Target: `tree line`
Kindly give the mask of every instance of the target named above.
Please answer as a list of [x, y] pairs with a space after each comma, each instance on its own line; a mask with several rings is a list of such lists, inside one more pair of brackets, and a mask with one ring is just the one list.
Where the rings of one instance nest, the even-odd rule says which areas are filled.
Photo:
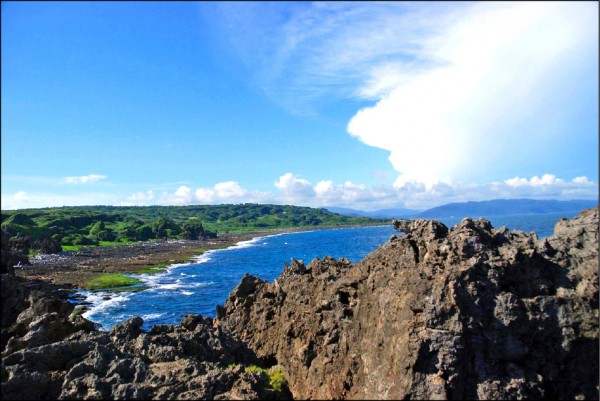
[[241, 204], [237, 205], [159, 206], [94, 206], [24, 209], [12, 211], [1, 211], [2, 251], [12, 249], [27, 253], [33, 251], [45, 253], [57, 253], [66, 247], [75, 246], [106, 245], [120, 243], [165, 239], [186, 239], [193, 240], [214, 237], [219, 233], [237, 232], [280, 228], [355, 225], [381, 223], [380, 219], [344, 216], [321, 209], [284, 205]]

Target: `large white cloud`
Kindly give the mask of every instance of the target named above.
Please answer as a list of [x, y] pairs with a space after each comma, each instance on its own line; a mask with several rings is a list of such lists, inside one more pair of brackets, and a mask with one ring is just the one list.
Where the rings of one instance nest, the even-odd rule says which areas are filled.
[[[552, 127], [561, 111], [548, 110], [548, 99], [557, 99], [565, 104], [572, 102], [573, 81], [564, 80], [571, 74], [578, 74], [579, 64], [590, 65], [597, 57], [597, 3], [507, 3], [482, 3], [460, 11], [459, 15], [450, 14], [438, 32], [429, 31], [418, 42], [418, 54], [433, 62], [420, 69], [406, 70], [392, 68], [380, 70], [361, 90], [364, 94], [381, 94], [378, 104], [361, 109], [348, 123], [348, 132], [366, 144], [390, 151], [389, 160], [400, 175], [394, 185], [401, 187], [412, 181], [423, 182], [430, 187], [435, 183], [462, 179], [485, 180], [499, 164], [514, 163], [516, 167], [539, 163], [540, 159], [529, 157], [553, 139], [553, 135], [568, 135]], [[533, 123], [535, 130], [528, 129]]]
[[[597, 91], [582, 95], [582, 87], [597, 87], [598, 61], [598, 4], [594, 2], [314, 2], [275, 4], [267, 8], [257, 4], [221, 4], [223, 25], [243, 60], [258, 77], [259, 84], [277, 101], [289, 110], [302, 114], [332, 99], [353, 98], [377, 102], [357, 112], [348, 124], [348, 133], [366, 144], [389, 151], [389, 160], [399, 176], [394, 185], [401, 187], [457, 181], [484, 183], [519, 174], [532, 175], [540, 171], [567, 172], [571, 152], [586, 150], [570, 143], [588, 142], [593, 152], [597, 146], [597, 126], [575, 127], [582, 114], [597, 115]], [[577, 175], [594, 174], [597, 166], [583, 165], [572, 173]]]

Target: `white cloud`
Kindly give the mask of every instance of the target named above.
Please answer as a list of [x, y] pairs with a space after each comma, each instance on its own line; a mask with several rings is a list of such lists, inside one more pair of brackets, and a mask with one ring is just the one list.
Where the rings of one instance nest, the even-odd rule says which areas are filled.
[[242, 197], [246, 195], [247, 191], [240, 186], [237, 182], [231, 181], [219, 183], [214, 186], [215, 194], [220, 198], [224, 199], [229, 198], [238, 198]]
[[587, 177], [583, 176], [578, 176], [580, 177], [575, 177], [572, 181], [573, 183], [592, 186], [595, 184], [593, 182], [589, 181]]
[[439, 182], [429, 185], [416, 181], [409, 181], [402, 187], [383, 185], [371, 187], [349, 181], [337, 184], [330, 180], [321, 180], [314, 185], [309, 181], [287, 172], [274, 182], [274, 191], [266, 192], [245, 189], [234, 181], [221, 182], [207, 188], [198, 188], [194, 191], [189, 186], [181, 185], [172, 193], [164, 192], [157, 198], [154, 191], [138, 192], [126, 197], [124, 202], [118, 195], [102, 193], [89, 193], [70, 195], [61, 195], [50, 193], [32, 193], [24, 191], [17, 191], [2, 197], [2, 209], [16, 209], [59, 206], [98, 205], [149, 205], [153, 204], [170, 205], [260, 203], [289, 204], [314, 207], [337, 206], [366, 210], [403, 207], [417, 209], [424, 209], [448, 203], [481, 200], [521, 198], [566, 200], [573, 199], [598, 199], [598, 184], [583, 176], [576, 177], [569, 181], [552, 174], [545, 174], [529, 178], [517, 177], [483, 184], [463, 183], [458, 182], [448, 183]]
[[137, 192], [126, 198], [130, 205], [138, 205], [138, 204], [142, 205], [147, 204], [154, 199], [154, 192], [151, 190], [149, 190], [145, 192]]
[[191, 188], [185, 186], [181, 186], [172, 194], [165, 192], [162, 193], [160, 199], [158, 200], [158, 204], [165, 205], [187, 205], [193, 203], [194, 197]]
[[416, 181], [407, 181], [403, 187], [384, 185], [370, 187], [349, 182], [337, 184], [330, 180], [321, 180], [314, 186], [307, 180], [298, 178], [291, 173], [286, 173], [274, 185], [281, 191], [284, 187], [288, 191], [272, 195], [268, 201], [278, 203], [287, 202], [298, 205], [303, 205], [315, 207], [330, 206], [348, 207], [366, 210], [401, 207], [423, 209], [448, 203], [506, 198], [558, 199], [562, 200], [575, 199], [595, 199], [598, 195], [598, 185], [584, 177], [577, 177], [570, 181], [559, 178], [552, 174], [545, 174], [541, 177], [535, 176], [529, 179], [517, 177], [497, 182], [481, 184], [454, 182], [450, 183], [438, 182], [429, 185]]
[[2, 194], [2, 209], [11, 210], [18, 209], [51, 207], [74, 206], [97, 205], [117, 205], [121, 203], [118, 195], [105, 193], [90, 193], [68, 194], [49, 192], [34, 192], [18, 191], [12, 194]]
[[284, 197], [288, 198], [299, 199], [311, 197], [315, 194], [314, 190], [311, 184], [308, 180], [296, 177], [292, 173], [288, 172], [280, 177], [274, 184], [277, 189], [281, 192]]
[[[401, 188], [424, 184], [430, 188], [437, 183], [459, 181], [484, 182], [513, 175], [517, 172], [547, 171], [555, 168], [554, 159], [568, 166], [569, 151], [556, 144], [570, 145], [573, 134], [597, 148], [597, 123], [589, 129], [574, 129], [574, 116], [597, 110], [597, 100], [579, 99], [583, 85], [597, 87], [598, 51], [598, 4], [594, 2], [314, 2], [273, 4], [265, 8], [259, 4], [220, 4], [222, 24], [250, 71], [257, 71], [259, 83], [273, 98], [289, 110], [303, 113], [319, 107], [319, 102], [342, 98], [377, 101], [374, 105], [358, 111], [348, 124], [348, 133], [368, 145], [390, 151], [389, 160], [399, 175], [394, 186]], [[589, 166], [579, 166], [578, 174], [591, 174]], [[580, 101], [583, 109], [569, 112]], [[531, 157], [536, 152], [545, 157]]]
[[368, 210], [397, 207], [403, 207], [421, 209], [437, 206], [446, 203], [483, 200], [520, 198], [568, 200], [573, 199], [598, 199], [598, 185], [585, 177], [577, 177], [570, 181], [559, 178], [552, 174], [545, 174], [541, 177], [535, 176], [529, 179], [518, 177], [501, 181], [482, 184], [464, 183], [457, 182], [451, 183], [438, 182], [430, 185], [415, 181], [408, 181], [404, 187], [384, 186], [369, 187], [353, 184], [348, 182], [337, 186], [332, 181], [321, 181], [314, 187], [316, 195], [311, 201], [310, 206], [342, 206]]
[[[349, 181], [337, 184], [330, 180], [322, 180], [313, 185], [310, 181], [288, 172], [274, 182], [275, 191], [267, 192], [245, 189], [234, 181], [222, 182], [208, 188], [197, 188], [194, 192], [188, 186], [182, 186], [172, 193], [163, 192], [157, 204], [180, 205], [193, 204], [260, 203], [289, 204], [314, 207], [333, 206], [347, 207], [365, 210], [402, 207], [418, 209], [424, 209], [448, 203], [481, 200], [521, 198], [566, 200], [573, 199], [596, 199], [598, 195], [598, 185], [583, 176], [574, 178], [570, 181], [558, 177], [552, 174], [545, 174], [528, 178], [518, 177], [481, 184], [454, 182], [449, 183], [437, 182], [430, 185], [416, 181], [407, 181], [404, 186], [379, 185], [371, 187]], [[136, 193], [128, 198], [129, 202], [136, 200], [135, 204], [151, 204], [153, 197], [152, 191]]]
[[16, 202], [27, 202], [29, 199], [30, 201], [30, 196], [24, 191], [19, 191], [12, 196], [12, 200]]
[[[363, 108], [348, 123], [348, 132], [366, 144], [390, 151], [389, 161], [400, 175], [394, 186], [401, 187], [414, 180], [425, 183], [429, 187], [438, 182], [450, 182], [457, 179], [481, 179], [489, 175], [498, 164], [526, 159], [533, 149], [547, 143], [553, 128], [541, 120], [552, 120], [556, 113], [548, 113], [546, 100], [562, 96], [567, 101], [568, 83], [562, 78], [565, 71], [576, 71], [579, 64], [588, 64], [597, 58], [597, 3], [507, 3], [477, 3], [457, 14], [450, 13], [434, 35], [429, 31], [418, 43], [418, 55], [435, 62], [414, 70], [381, 67], [361, 90], [363, 96], [380, 94], [380, 99], [375, 106]], [[525, 132], [519, 126], [529, 119], [539, 121], [538, 130]]]
[[91, 175], [81, 176], [72, 176], [64, 177], [62, 181], [65, 183], [70, 184], [85, 184], [95, 182], [102, 180], [104, 180], [108, 177], [104, 175], [93, 174], [89, 174]]
[[[555, 185], [555, 186], [564, 184], [565, 181], [551, 174], [545, 174], [541, 177], [535, 176], [528, 180], [526, 178], [514, 177], [514, 178], [505, 180], [505, 183], [509, 185], [514, 187], [531, 186], [535, 187]], [[585, 184], [589, 183], [586, 177], [577, 177], [571, 182], [578, 184]]]
[[242, 201], [246, 196], [250, 195], [249, 198], [252, 198], [255, 194], [249, 194], [249, 192], [243, 188], [236, 181], [228, 181], [215, 184], [212, 188], [198, 188], [195, 192], [195, 199], [199, 202], [205, 204], [230, 203], [237, 203]]

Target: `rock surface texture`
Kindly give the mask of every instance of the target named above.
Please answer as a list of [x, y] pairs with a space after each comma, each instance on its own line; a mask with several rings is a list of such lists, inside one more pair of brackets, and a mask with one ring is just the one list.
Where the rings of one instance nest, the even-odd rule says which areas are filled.
[[293, 260], [275, 282], [268, 283], [247, 274], [218, 312], [218, 323], [222, 327], [237, 334], [260, 359], [282, 365], [295, 398], [332, 399], [598, 399], [599, 351], [598, 324], [598, 208], [583, 212], [572, 220], [559, 220], [552, 237], [539, 241], [534, 234], [492, 228], [490, 221], [466, 219], [451, 229], [438, 222], [428, 220], [394, 221], [394, 227], [406, 234], [395, 236], [359, 263], [329, 258], [312, 261], [308, 266]]
[[[2, 399], [276, 399], [280, 398], [327, 399], [598, 399], [599, 351], [598, 322], [598, 209], [591, 209], [570, 220], [559, 220], [552, 237], [539, 241], [534, 234], [492, 228], [489, 221], [466, 219], [451, 229], [431, 220], [393, 221], [400, 232], [360, 262], [353, 264], [346, 259], [318, 258], [307, 265], [294, 259], [273, 284], [247, 274], [232, 292], [224, 305], [217, 307], [217, 319], [187, 314], [179, 325], [156, 325], [148, 332], [141, 331], [142, 320], [134, 317], [106, 332], [97, 331], [92, 323], [73, 312], [73, 307], [46, 288], [33, 288], [22, 279], [6, 274], [2, 275]], [[284, 372], [291, 393], [272, 389], [268, 375], [245, 367], [254, 364], [266, 367], [277, 366]]]
[[156, 325], [148, 332], [141, 331], [143, 320], [137, 316], [116, 326], [109, 332], [96, 331], [93, 323], [72, 312], [73, 306], [47, 292], [27, 289], [20, 278], [2, 275], [2, 399], [248, 399], [278, 399], [291, 397], [287, 391], [275, 391], [269, 387], [268, 376], [260, 372], [246, 371], [245, 367], [258, 361], [245, 345], [228, 333], [214, 326], [211, 318], [191, 314], [184, 317], [179, 325]]

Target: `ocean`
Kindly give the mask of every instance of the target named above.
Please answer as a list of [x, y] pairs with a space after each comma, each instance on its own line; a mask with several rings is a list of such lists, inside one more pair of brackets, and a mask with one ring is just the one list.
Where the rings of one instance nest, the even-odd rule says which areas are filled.
[[[397, 233], [391, 225], [367, 227], [319, 230], [267, 236], [241, 242], [231, 248], [209, 251], [197, 257], [190, 263], [172, 265], [163, 273], [152, 275], [131, 275], [142, 280], [150, 288], [137, 292], [122, 292], [118, 293], [79, 291], [79, 295], [84, 295], [89, 308], [82, 316], [99, 324], [101, 330], [109, 330], [116, 324], [134, 316], [142, 316], [145, 330], [156, 324], [178, 324], [187, 313], [194, 313], [214, 317], [216, 305], [224, 303], [231, 290], [238, 284], [246, 272], [271, 282], [279, 276], [284, 267], [284, 263], [294, 258], [308, 263], [315, 258], [330, 256], [336, 258], [345, 257], [355, 263]], [[528, 232], [535, 232], [540, 239], [552, 235], [555, 223], [562, 217], [572, 218], [577, 212], [533, 215], [492, 216], [488, 218], [496, 228], [503, 226]], [[460, 218], [439, 219], [449, 227], [459, 222]]]

